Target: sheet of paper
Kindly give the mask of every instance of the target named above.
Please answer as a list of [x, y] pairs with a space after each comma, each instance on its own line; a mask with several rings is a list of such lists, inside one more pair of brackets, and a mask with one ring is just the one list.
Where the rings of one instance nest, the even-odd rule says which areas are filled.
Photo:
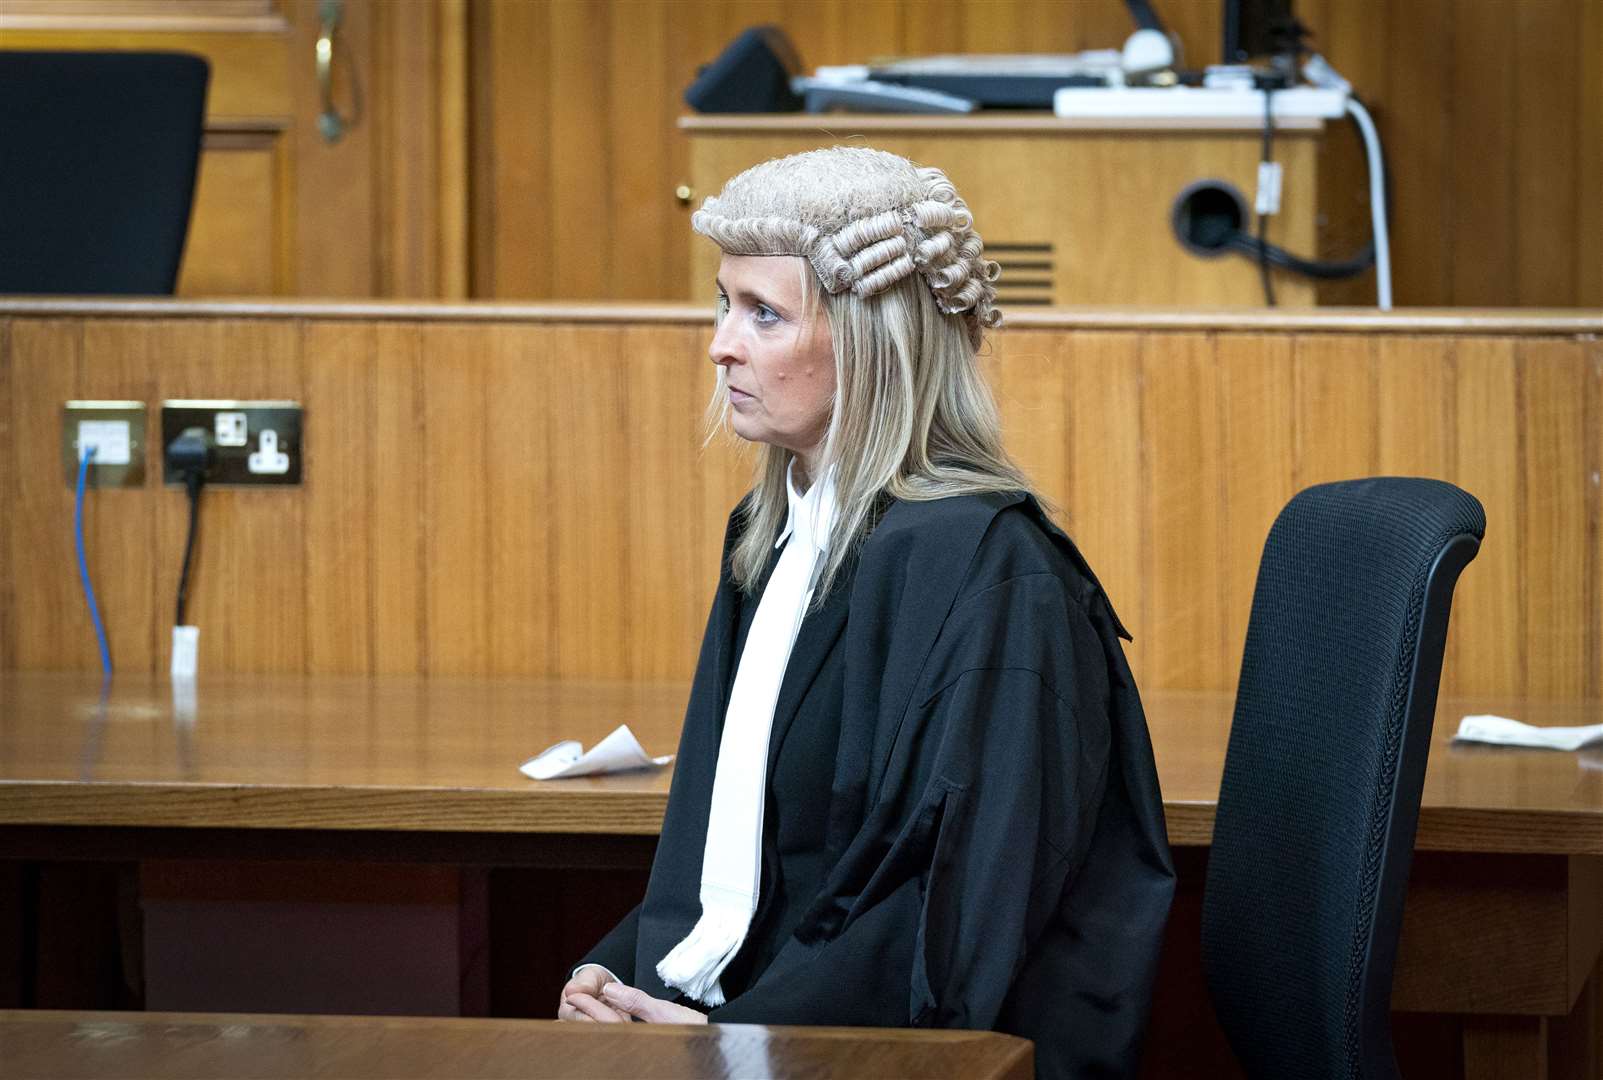
[[557, 743], [522, 764], [519, 770], [531, 779], [542, 780], [596, 775], [660, 767], [672, 761], [673, 755], [654, 757], [647, 754], [626, 724], [620, 726], [585, 753], [577, 740], [567, 740]]
[[1571, 727], [1538, 727], [1507, 718], [1490, 715], [1470, 715], [1463, 718], [1453, 741], [1487, 743], [1496, 745], [1530, 747], [1572, 751], [1603, 742], [1603, 724]]

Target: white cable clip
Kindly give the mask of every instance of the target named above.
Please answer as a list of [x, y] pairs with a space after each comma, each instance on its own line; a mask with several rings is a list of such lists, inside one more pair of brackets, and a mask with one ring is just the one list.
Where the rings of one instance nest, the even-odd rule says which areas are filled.
[[1255, 207], [1256, 214], [1267, 216], [1277, 214], [1280, 208], [1283, 169], [1279, 162], [1265, 161], [1259, 163]]

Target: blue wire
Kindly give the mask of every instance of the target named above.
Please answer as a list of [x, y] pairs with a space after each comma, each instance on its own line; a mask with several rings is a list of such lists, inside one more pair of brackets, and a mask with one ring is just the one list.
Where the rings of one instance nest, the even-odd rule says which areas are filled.
[[95, 447], [85, 447], [81, 455], [77, 477], [75, 507], [75, 536], [78, 565], [81, 581], [98, 642], [104, 678], [108, 681], [112, 675], [112, 666], [107, 639], [90, 579], [85, 553], [83, 526], [83, 509], [87, 470], [89, 463], [95, 452]]

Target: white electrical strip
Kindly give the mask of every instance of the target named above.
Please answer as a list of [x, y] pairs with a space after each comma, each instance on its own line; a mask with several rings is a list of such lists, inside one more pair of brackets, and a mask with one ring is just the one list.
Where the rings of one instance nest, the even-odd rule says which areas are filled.
[[[1179, 87], [1163, 88], [1142, 87], [1126, 88], [1063, 87], [1054, 94], [1054, 112], [1058, 117], [1081, 119], [1212, 119], [1262, 121], [1264, 114], [1264, 93], [1258, 90]], [[1310, 87], [1296, 87], [1272, 92], [1270, 106], [1275, 120], [1340, 119], [1346, 112], [1347, 94], [1341, 90]]]

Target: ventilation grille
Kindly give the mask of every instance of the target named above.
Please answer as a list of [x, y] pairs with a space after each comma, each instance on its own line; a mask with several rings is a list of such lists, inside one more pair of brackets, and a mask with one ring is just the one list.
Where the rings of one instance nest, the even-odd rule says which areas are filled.
[[1049, 306], [1054, 303], [1056, 262], [1054, 244], [1047, 242], [1021, 242], [1017, 243], [986, 243], [985, 256], [998, 262], [1003, 270], [997, 285], [996, 304], [1004, 306]]

